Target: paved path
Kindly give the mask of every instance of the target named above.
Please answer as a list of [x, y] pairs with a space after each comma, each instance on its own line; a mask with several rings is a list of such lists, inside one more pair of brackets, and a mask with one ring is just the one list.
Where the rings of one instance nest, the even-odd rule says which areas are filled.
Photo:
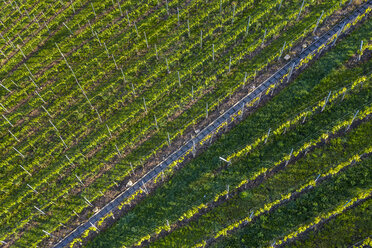
[[215, 131], [223, 123], [229, 120], [241, 110], [243, 105], [246, 105], [256, 98], [271, 86], [279, 82], [291, 69], [293, 67], [299, 66], [301, 61], [312, 54], [316, 54], [321, 46], [324, 45], [328, 47], [332, 45], [331, 39], [345, 27], [348, 23], [352, 23], [356, 18], [365, 12], [367, 8], [372, 8], [372, 0], [370, 0], [356, 10], [348, 17], [334, 27], [306, 49], [297, 57], [292, 60], [274, 74], [260, 85], [252, 92], [247, 95], [200, 132], [198, 133], [196, 137], [189, 141], [151, 170], [139, 180], [131, 187], [122, 193], [104, 207], [97, 213], [90, 218], [87, 222], [81, 225], [57, 243], [54, 247], [57, 248], [61, 248], [66, 246], [76, 238], [80, 237], [87, 229], [91, 227], [91, 223], [94, 223], [98, 221], [108, 213], [116, 208], [142, 186], [157, 176], [173, 162], [180, 158], [193, 148], [193, 143], [198, 144], [201, 140]]

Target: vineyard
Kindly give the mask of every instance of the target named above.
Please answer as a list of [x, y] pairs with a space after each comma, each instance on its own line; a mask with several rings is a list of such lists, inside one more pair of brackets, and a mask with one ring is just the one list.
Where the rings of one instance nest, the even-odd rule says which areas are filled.
[[247, 0], [241, 1], [219, 0], [160, 0], [94, 1], [76, 0], [42, 1], [2, 0], [0, 8], [0, 247], [284, 247], [367, 247], [372, 245], [371, 227], [372, 166], [372, 41], [371, 0]]

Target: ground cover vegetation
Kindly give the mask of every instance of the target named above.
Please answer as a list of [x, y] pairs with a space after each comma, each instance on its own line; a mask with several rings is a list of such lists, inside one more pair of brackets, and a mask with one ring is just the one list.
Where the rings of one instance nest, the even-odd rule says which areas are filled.
[[[237, 94], [251, 92], [266, 75], [286, 64], [285, 55], [293, 57], [337, 22], [367, 1], [333, 0], [204, 1], [154, 0], [132, 1], [4, 1], [0, 5], [0, 112], [0, 240], [5, 247], [48, 247], [85, 221], [106, 203], [120, 193], [130, 179], [135, 180], [209, 121], [226, 105], [232, 104]], [[357, 215], [357, 209], [366, 209], [370, 193], [369, 166], [371, 149], [370, 134], [372, 63], [370, 59], [372, 23], [367, 9], [367, 18], [346, 36], [335, 42], [335, 46], [268, 101], [227, 134], [223, 134], [211, 147], [176, 172], [169, 172], [167, 181], [127, 213], [112, 227], [86, 245], [92, 247], [155, 246], [159, 247], [238, 246], [282, 245], [296, 240], [295, 245], [321, 220], [335, 223], [346, 214], [352, 216]], [[356, 243], [369, 237], [364, 230], [362, 236], [347, 238], [341, 242]], [[345, 185], [354, 180], [358, 176], [365, 178], [346, 190]], [[283, 216], [290, 220], [278, 232]], [[319, 203], [333, 189], [333, 197]], [[79, 246], [82, 239], [78, 238], [70, 246]], [[120, 209], [132, 204], [130, 199], [121, 205]], [[231, 164], [223, 164], [218, 157], [226, 158]], [[349, 205], [342, 205], [343, 200], [351, 198]], [[87, 233], [98, 231], [94, 224]], [[272, 220], [270, 228], [266, 227], [268, 219]], [[244, 226], [254, 226], [251, 232]], [[247, 237], [259, 233], [254, 239]], [[362, 171], [354, 174], [357, 167]]]

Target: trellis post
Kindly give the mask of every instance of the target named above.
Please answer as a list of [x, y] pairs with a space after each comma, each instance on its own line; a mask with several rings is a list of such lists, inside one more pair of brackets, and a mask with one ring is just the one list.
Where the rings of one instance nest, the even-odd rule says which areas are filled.
[[271, 128], [269, 128], [267, 135], [267, 136], [264, 143], [266, 144], [270, 134], [271, 130]]
[[323, 17], [324, 11], [323, 9], [321, 15], [318, 19], [316, 25], [313, 31], [313, 35], [314, 35], [317, 29], [322, 17]]
[[286, 162], [285, 166], [287, 166], [292, 156], [293, 151], [293, 147], [290, 153], [289, 158]]
[[321, 110], [322, 113], [323, 111], [325, 108], [325, 107], [329, 100], [331, 94], [331, 90], [326, 98], [325, 102]]
[[352, 120], [348, 126], [346, 130], [346, 131], [350, 128], [352, 124], [359, 112], [359, 109], [354, 115]]

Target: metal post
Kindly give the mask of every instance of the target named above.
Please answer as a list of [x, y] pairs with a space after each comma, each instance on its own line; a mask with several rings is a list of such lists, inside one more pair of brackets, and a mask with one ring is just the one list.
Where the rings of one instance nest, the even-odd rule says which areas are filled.
[[33, 190], [34, 193], [38, 194], [38, 193], [33, 187], [28, 184], [26, 185], [32, 190]]
[[179, 87], [181, 87], [181, 83], [180, 74], [178, 70], [177, 73], [178, 77]]
[[[118, 5], [120, 12], [120, 16], [124, 16], [123, 15], [121, 7], [119, 0], [117, 0]], [[129, 18], [128, 19], [129, 21]]]
[[214, 44], [212, 44], [212, 54], [213, 62], [215, 59], [215, 53], [214, 48]]
[[322, 113], [323, 111], [324, 110], [326, 105], [328, 102], [329, 98], [331, 94], [331, 90], [326, 98], [325, 102], [321, 110]]
[[145, 41], [147, 46], [148, 49], [149, 47], [148, 40], [147, 39], [146, 32], [144, 32]]
[[231, 70], [231, 63], [232, 59], [230, 55], [229, 66], [229, 72], [228, 70], [229, 74]]
[[147, 108], [144, 96], [143, 98], [144, 105], [144, 109], [147, 115]]
[[190, 32], [189, 19], [187, 20], [188, 32], [188, 37], [190, 37]]
[[206, 118], [208, 118], [208, 103], [206, 103]]
[[156, 116], [154, 114], [155, 123], [156, 129], [159, 129]]
[[264, 44], [264, 42], [266, 37], [267, 29], [265, 29], [265, 30], [262, 42], [261, 46], [265, 45]]
[[81, 177], [76, 176], [78, 175], [76, 173], [75, 176], [82, 185], [85, 186], [84, 184], [80, 178]]
[[348, 126], [346, 130], [347, 131], [350, 127], [355, 119], [359, 112], [359, 109], [354, 115], [352, 120], [350, 124]]
[[317, 29], [322, 17], [324, 13], [324, 11], [323, 9], [321, 15], [318, 19], [316, 25], [313, 31], [313, 35], [314, 35]]
[[107, 129], [111, 138], [112, 138], [112, 135], [110, 130], [107, 124], [106, 125]]
[[157, 46], [155, 43], [155, 49], [157, 61], [159, 59], [158, 55]]
[[177, 6], [177, 18], [178, 22], [177, 20], [179, 26], [180, 24], [179, 12], [179, 8]]
[[167, 132], [168, 144], [168, 146], [171, 146], [171, 142], [169, 132]]
[[33, 207], [39, 212], [44, 215], [46, 215], [46, 213], [42, 211], [42, 210], [35, 206]]
[[292, 156], [293, 151], [293, 147], [290, 153], [289, 158], [286, 162], [285, 166], [287, 166]]
[[299, 13], [297, 17], [297, 21], [299, 19], [304, 5], [305, 0], [303, 0]]
[[165, 59], [166, 61], [166, 65], [168, 73], [170, 73], [168, 62], [167, 58]]
[[95, 16], [96, 18], [96, 15], [94, 7], [92, 1], [91, 3], [92, 9]]
[[286, 45], [286, 41], [285, 41], [281, 50], [280, 54], [278, 58], [278, 61], [280, 59], [284, 51]]
[[137, 27], [135, 22], [132, 23], [134, 24], [137, 35], [139, 38], [139, 35]]
[[360, 49], [360, 53], [358, 59], [360, 62], [362, 54], [363, 50], [362, 51], [363, 47], [363, 39], [361, 42]]
[[247, 35], [249, 30], [250, 24], [250, 22], [251, 16], [249, 16], [247, 25], [246, 29], [246, 33]]
[[193, 143], [192, 152], [194, 158], [196, 155], [196, 145], [194, 140], [193, 139]]
[[117, 145], [115, 144], [116, 149], [119, 155], [119, 157], [122, 157], [122, 155]]
[[267, 135], [267, 136], [264, 143], [266, 144], [271, 131], [271, 128], [269, 128]]
[[291, 77], [295, 66], [295, 62], [293, 62], [292, 67], [291, 66], [290, 70], [287, 81], [288, 83]]

